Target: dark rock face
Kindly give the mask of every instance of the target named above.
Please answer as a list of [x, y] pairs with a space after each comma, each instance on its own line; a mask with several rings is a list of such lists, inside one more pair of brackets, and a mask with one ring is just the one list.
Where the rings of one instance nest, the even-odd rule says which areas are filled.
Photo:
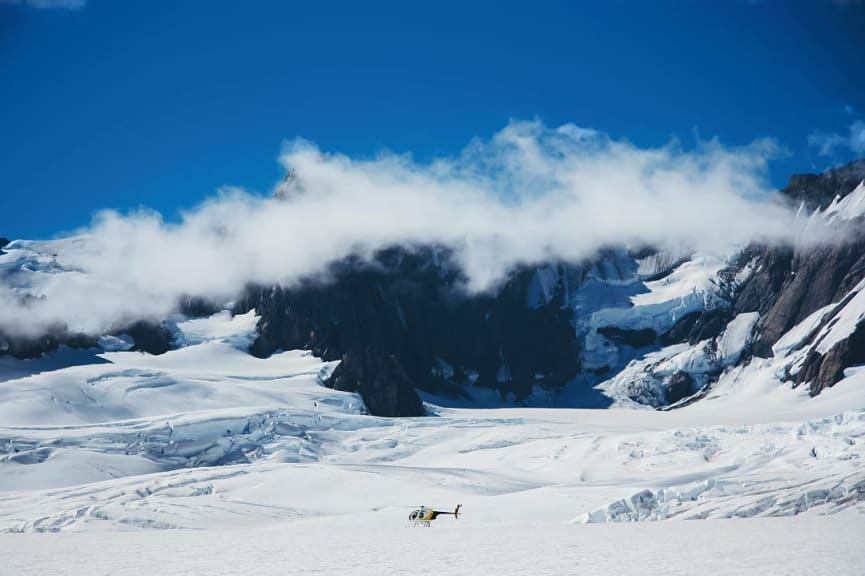
[[403, 369], [400, 363], [393, 354], [388, 354], [373, 346], [368, 346], [355, 349], [343, 355], [342, 360], [333, 373], [325, 382], [326, 386], [337, 390], [360, 393], [370, 414], [389, 417], [400, 416], [424, 416], [425, 412], [411, 380]]
[[5, 253], [2, 249], [4, 247], [10, 243], [10, 242], [11, 241], [6, 238], [2, 237], [0, 237], [0, 255], [1, 255]]
[[216, 313], [224, 308], [211, 301], [198, 297], [188, 296], [181, 299], [179, 306], [179, 311], [181, 314], [195, 318], [207, 317]]
[[658, 338], [654, 330], [648, 328], [635, 330], [624, 329], [613, 326], [605, 326], [597, 329], [597, 332], [614, 342], [637, 348], [641, 348], [653, 346], [657, 343]]
[[[752, 349], [757, 356], [770, 357], [772, 345], [786, 332], [817, 310], [834, 302], [841, 302], [849, 292], [865, 275], [865, 237], [861, 225], [853, 229], [854, 235], [848, 242], [794, 250], [788, 247], [750, 247], [743, 260], [750, 260], [755, 270], [740, 289], [734, 301], [734, 312], [758, 311], [761, 315]], [[843, 197], [852, 192], [865, 177], [865, 159], [820, 174], [793, 176], [782, 193], [794, 203], [804, 203], [809, 210], [826, 207], [838, 196]], [[812, 351], [793, 380], [798, 384], [809, 382], [812, 396], [840, 380], [845, 368], [865, 361], [861, 331], [858, 327], [856, 332], [823, 355]]]
[[811, 396], [817, 395], [826, 388], [830, 387], [842, 379], [846, 368], [857, 365], [865, 364], [865, 322], [860, 322], [853, 333], [848, 338], [837, 343], [824, 355], [812, 350], [809, 354], [799, 371], [793, 379], [796, 384], [809, 383]]
[[781, 192], [797, 205], [804, 202], [807, 208], [812, 211], [818, 207], [824, 209], [831, 203], [836, 196], [845, 196], [855, 189], [857, 185], [865, 179], [865, 158], [850, 163], [842, 167], [831, 169], [822, 174], [811, 174], [793, 175], [788, 184]]
[[794, 255], [793, 249], [789, 247], [749, 247], [743, 260], [753, 259], [752, 264], [756, 263], [756, 269], [739, 290], [734, 303], [734, 309], [736, 313], [756, 311], [763, 315], [769, 311], [775, 304], [780, 294], [790, 279]]
[[[249, 288], [235, 309], [240, 313], [255, 308], [261, 316], [259, 335], [249, 351], [262, 358], [279, 349], [304, 348], [328, 361], [359, 356], [358, 350], [364, 350], [363, 372], [377, 366], [388, 366], [388, 375], [404, 374], [413, 388], [439, 393], [453, 392], [466, 382], [498, 390], [502, 396], [511, 394], [517, 401], [529, 395], [535, 383], [552, 389], [563, 385], [579, 372], [579, 355], [570, 312], [554, 304], [530, 309], [525, 299], [532, 270], [517, 271], [496, 294], [467, 295], [462, 289], [462, 278], [444, 250], [425, 249], [412, 252], [396, 249], [379, 253], [371, 264], [349, 259], [334, 267], [328, 283], [310, 283], [294, 288]], [[405, 382], [402, 376], [393, 376], [390, 386], [401, 391]], [[372, 362], [370, 348], [390, 361]], [[357, 387], [367, 401], [364, 386]]]
[[78, 349], [93, 348], [97, 346], [96, 339], [83, 333], [71, 334], [61, 326], [41, 336], [31, 337], [16, 336], [11, 338], [0, 331], [0, 355], [9, 355], [19, 359], [27, 359], [40, 357], [44, 353], [56, 351], [62, 345]]
[[160, 323], [144, 321], [139, 321], [123, 330], [117, 331], [117, 334], [125, 334], [131, 337], [135, 343], [131, 349], [157, 355], [162, 354], [171, 349], [171, 335], [165, 327]]
[[[76, 349], [99, 348], [97, 337], [81, 333], [69, 333], [64, 326], [59, 326], [38, 337], [9, 336], [0, 331], [0, 356], [9, 355], [19, 359], [37, 358], [44, 354], [56, 351], [61, 345]], [[129, 327], [114, 331], [113, 335], [129, 335], [134, 342], [132, 349], [156, 355], [167, 352], [171, 347], [171, 333], [160, 323], [143, 321], [139, 321]]]
[[716, 337], [723, 331], [731, 318], [729, 310], [722, 309], [693, 312], [684, 316], [669, 330], [659, 337], [659, 342], [664, 346], [685, 342], [693, 345], [703, 340]]
[[[770, 258], [763, 262], [764, 269], [755, 274], [755, 286], [747, 286], [749, 296], [764, 288], [762, 298], [777, 294], [771, 301], [764, 301], [757, 310], [763, 312], [760, 324], [760, 334], [754, 345], [755, 354], [770, 357], [772, 345], [786, 332], [816, 310], [840, 299], [861, 280], [865, 272], [865, 238], [843, 244], [824, 246], [794, 253], [788, 261], [787, 255], [774, 260]], [[744, 304], [744, 291], [736, 305]], [[766, 276], [773, 279], [767, 283]]]
[[670, 378], [665, 387], [666, 400], [668, 404], [672, 404], [689, 396], [693, 393], [693, 387], [694, 381], [691, 375], [685, 372], [680, 371], [673, 374]]
[[[846, 243], [796, 250], [790, 247], [750, 247], [742, 257], [743, 263], [749, 259], [756, 269], [739, 290], [734, 303], [735, 313], [760, 311], [759, 337], [754, 344], [754, 352], [760, 356], [771, 356], [771, 347], [780, 336], [816, 310], [841, 298], [865, 275], [865, 236], [861, 236]], [[781, 194], [794, 206], [804, 203], [808, 210], [824, 209], [838, 196], [843, 197], [852, 192], [865, 177], [865, 159], [819, 174], [794, 175]]]

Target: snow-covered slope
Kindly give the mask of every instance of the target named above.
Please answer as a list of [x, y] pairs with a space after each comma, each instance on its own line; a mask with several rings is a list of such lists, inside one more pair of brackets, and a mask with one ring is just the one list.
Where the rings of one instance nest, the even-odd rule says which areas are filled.
[[[831, 568], [833, 574], [854, 574], [865, 558], [850, 537], [865, 530], [865, 371], [857, 371], [816, 398], [779, 381], [775, 373], [785, 357], [727, 370], [703, 401], [666, 413], [631, 404], [604, 410], [542, 409], [450, 409], [428, 404], [426, 418], [380, 418], [366, 415], [358, 395], [326, 389], [320, 384], [334, 366], [296, 350], [257, 360], [240, 349], [254, 328], [253, 316], [221, 312], [207, 319], [177, 323], [177, 341], [187, 345], [160, 356], [124, 351], [103, 353], [63, 350], [38, 360], [4, 360], [0, 397], [0, 532], [5, 561], [18, 574], [142, 574], [139, 554], [165, 575], [202, 572], [284, 574], [290, 561], [292, 573], [378, 573], [404, 569], [422, 573], [467, 574], [499, 573], [505, 565], [535, 573], [569, 573], [573, 566], [618, 566], [609, 553], [634, 565], [618, 573], [643, 573], [640, 563], [662, 562], [669, 537], [681, 545], [663, 563], [668, 573], [687, 573], [697, 565], [721, 574], [765, 573], [760, 557], [787, 574]], [[689, 518], [734, 518], [796, 516], [770, 525], [748, 524], [731, 531], [708, 522], [695, 527], [600, 531], [589, 524]], [[411, 508], [423, 504], [448, 509], [463, 504], [460, 519], [439, 518], [428, 535], [404, 530]], [[718, 340], [721, 359], [735, 355], [752, 322], [740, 316]], [[742, 550], [739, 562], [716, 565], [681, 548], [706, 549], [708, 538], [714, 549]], [[802, 555], [789, 548], [804, 531], [819, 540], [825, 555]], [[58, 564], [71, 546], [91, 557], [92, 563]], [[173, 529], [166, 538], [130, 537], [116, 531], [159, 531]], [[629, 552], [614, 551], [608, 543], [635, 540]], [[20, 532], [60, 533], [37, 540]], [[174, 558], [170, 565], [159, 564], [166, 552]]]
[[319, 382], [330, 367], [304, 352], [286, 352], [264, 360], [254, 358], [226, 343], [249, 328], [249, 322], [223, 313], [187, 329], [199, 342], [157, 357], [130, 351], [98, 354], [93, 363], [42, 372], [40, 361], [25, 361], [33, 374], [1, 383], [0, 527], [11, 531], [100, 529], [111, 526], [197, 527], [292, 520], [333, 515], [401, 521], [405, 507], [415, 504], [465, 504], [465, 524], [506, 522], [512, 517], [548, 522], [623, 519], [620, 500], [651, 490], [651, 505], [643, 502], [639, 518], [748, 516], [863, 509], [862, 445], [865, 440], [865, 372], [857, 372], [816, 400], [777, 381], [772, 363], [729, 371], [704, 401], [669, 413], [630, 407], [603, 411], [539, 409], [469, 410], [428, 407], [434, 418], [390, 419], [365, 416], [357, 395], [324, 389]]

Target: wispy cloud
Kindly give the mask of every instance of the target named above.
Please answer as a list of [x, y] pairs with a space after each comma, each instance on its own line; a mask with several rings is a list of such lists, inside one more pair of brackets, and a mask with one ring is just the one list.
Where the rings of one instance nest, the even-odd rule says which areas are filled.
[[0, 4], [15, 5], [21, 5], [37, 9], [55, 9], [78, 10], [82, 9], [86, 4], [88, 0], [0, 0]]
[[816, 131], [809, 135], [808, 139], [809, 145], [817, 149], [817, 154], [821, 156], [835, 156], [837, 153], [849, 151], [858, 156], [865, 155], [865, 123], [861, 120], [855, 120], [850, 124], [847, 134], [841, 134], [836, 132]]
[[514, 266], [555, 260], [577, 262], [610, 245], [638, 246], [651, 245], [661, 249], [721, 252], [752, 241], [794, 242], [796, 229], [791, 211], [769, 200], [773, 193], [766, 180], [766, 162], [779, 152], [771, 140], [759, 140], [745, 147], [728, 148], [715, 140], [699, 142], [694, 150], [685, 150], [677, 141], [658, 148], [642, 148], [599, 132], [567, 125], [552, 129], [536, 122], [513, 122], [489, 140], [475, 140], [458, 156], [421, 164], [407, 155], [385, 154], [364, 160], [324, 151], [304, 139], [286, 142], [280, 162], [295, 175], [281, 200], [230, 189], [185, 214], [179, 224], [166, 224], [158, 213], [141, 211], [126, 215], [111, 211], [102, 212], [76, 242], [61, 242], [45, 248], [68, 273], [38, 275], [41, 283], [22, 306], [20, 284], [0, 297], [0, 326], [25, 332], [63, 323], [73, 329], [99, 333], [131, 319], [168, 314], [182, 295], [201, 295], [224, 301], [234, 298], [249, 282], [288, 285], [325, 273], [331, 263], [352, 254], [367, 257], [384, 246], [436, 245], [449, 247], [468, 277], [468, 290], [492, 290]]

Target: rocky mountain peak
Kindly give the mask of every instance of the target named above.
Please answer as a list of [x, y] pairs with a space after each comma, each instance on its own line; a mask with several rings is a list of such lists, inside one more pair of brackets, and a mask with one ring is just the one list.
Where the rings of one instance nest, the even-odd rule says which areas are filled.
[[830, 169], [821, 174], [801, 174], [791, 176], [787, 186], [781, 190], [782, 194], [797, 204], [804, 202], [806, 207], [810, 211], [817, 209], [825, 209], [837, 197], [844, 197], [855, 189], [865, 178], [865, 159], [859, 159], [842, 166]]

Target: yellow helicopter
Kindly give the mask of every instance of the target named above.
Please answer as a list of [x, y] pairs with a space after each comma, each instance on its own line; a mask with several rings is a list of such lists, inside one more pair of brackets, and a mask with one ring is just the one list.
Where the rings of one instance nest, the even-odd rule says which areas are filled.
[[412, 511], [409, 515], [409, 520], [414, 527], [422, 526], [427, 527], [431, 527], [431, 521], [442, 515], [453, 515], [457, 520], [458, 518], [461, 504], [458, 504], [453, 512], [449, 512], [436, 510], [422, 506]]

